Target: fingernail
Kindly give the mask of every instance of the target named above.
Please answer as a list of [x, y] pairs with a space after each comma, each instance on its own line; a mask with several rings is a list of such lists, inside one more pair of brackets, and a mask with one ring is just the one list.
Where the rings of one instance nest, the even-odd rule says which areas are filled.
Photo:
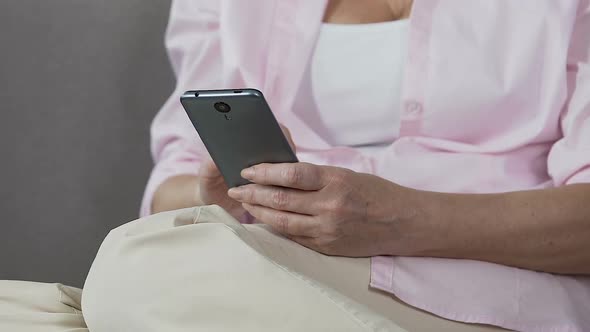
[[253, 178], [255, 173], [253, 168], [247, 168], [243, 170], [242, 169], [241, 176], [244, 178], [249, 180]]
[[242, 198], [243, 194], [243, 189], [239, 188], [232, 188], [228, 190], [228, 195], [234, 199], [238, 200]]

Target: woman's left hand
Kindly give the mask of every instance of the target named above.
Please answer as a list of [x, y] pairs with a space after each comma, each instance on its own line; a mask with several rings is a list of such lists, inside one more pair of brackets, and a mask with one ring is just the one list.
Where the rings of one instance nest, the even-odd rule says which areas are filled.
[[269, 225], [279, 232], [293, 240], [309, 248], [328, 255], [359, 257], [393, 254], [403, 254], [411, 248], [404, 248], [402, 240], [410, 235], [402, 232], [417, 212], [412, 208], [416, 191], [395, 184], [379, 177], [336, 167], [314, 165], [307, 163], [291, 163], [287, 164], [260, 164], [244, 170], [241, 175], [253, 183], [229, 190], [228, 194], [237, 201], [242, 202], [245, 209], [259, 221]]

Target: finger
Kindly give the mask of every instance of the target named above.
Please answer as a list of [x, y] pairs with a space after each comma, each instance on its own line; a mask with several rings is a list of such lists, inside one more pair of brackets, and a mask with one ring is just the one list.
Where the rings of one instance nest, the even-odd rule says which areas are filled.
[[314, 235], [318, 224], [309, 216], [284, 211], [280, 211], [265, 207], [243, 203], [243, 208], [259, 221], [270, 226], [281, 234], [300, 236], [310, 236]]
[[289, 144], [293, 151], [294, 152], [296, 152], [296, 147], [294, 143], [289, 129], [281, 124], [279, 124], [281, 129], [283, 133], [287, 139]]
[[317, 214], [319, 210], [317, 206], [319, 200], [316, 192], [293, 189], [274, 186], [269, 186], [254, 184], [250, 184], [239, 187], [232, 188], [228, 191], [228, 195], [239, 202], [269, 207], [276, 210], [295, 212], [300, 214], [313, 215]]
[[324, 167], [307, 163], [292, 163], [270, 164], [266, 163], [264, 164], [259, 164], [243, 170], [241, 176], [250, 181], [257, 184], [278, 186], [304, 190], [321, 190], [327, 183], [324, 172]]

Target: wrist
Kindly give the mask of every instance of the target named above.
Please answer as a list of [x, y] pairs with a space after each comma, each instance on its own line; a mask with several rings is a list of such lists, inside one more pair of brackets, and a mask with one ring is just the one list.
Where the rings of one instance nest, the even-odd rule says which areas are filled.
[[389, 239], [389, 255], [414, 256], [437, 256], [439, 252], [443, 251], [449, 238], [448, 233], [448, 228], [445, 224], [447, 221], [445, 214], [444, 194], [413, 189], [411, 188], [403, 188], [392, 198], [395, 203], [390, 205], [390, 216], [391, 234], [394, 234], [393, 240]]
[[[473, 221], [481, 219], [477, 206], [482, 204], [491, 206], [490, 197], [500, 197], [499, 195], [470, 195], [434, 192], [415, 190], [413, 198], [408, 203], [415, 211], [407, 221], [403, 223], [404, 227], [401, 231], [408, 234], [408, 242], [403, 244], [407, 246], [409, 256], [441, 257], [452, 258], [475, 258], [477, 248], [483, 244], [474, 240], [481, 232], [480, 223]], [[479, 237], [479, 242], [483, 238]]]

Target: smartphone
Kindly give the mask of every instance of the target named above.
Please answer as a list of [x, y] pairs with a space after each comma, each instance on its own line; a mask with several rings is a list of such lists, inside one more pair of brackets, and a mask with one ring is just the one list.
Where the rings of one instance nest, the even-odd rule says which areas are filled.
[[262, 93], [255, 89], [233, 89], [231, 90], [212, 90], [186, 91], [181, 98], [181, 102], [189, 118], [223, 177], [228, 187], [230, 188], [250, 183], [239, 175], [243, 169], [260, 163], [289, 163], [298, 161]]

